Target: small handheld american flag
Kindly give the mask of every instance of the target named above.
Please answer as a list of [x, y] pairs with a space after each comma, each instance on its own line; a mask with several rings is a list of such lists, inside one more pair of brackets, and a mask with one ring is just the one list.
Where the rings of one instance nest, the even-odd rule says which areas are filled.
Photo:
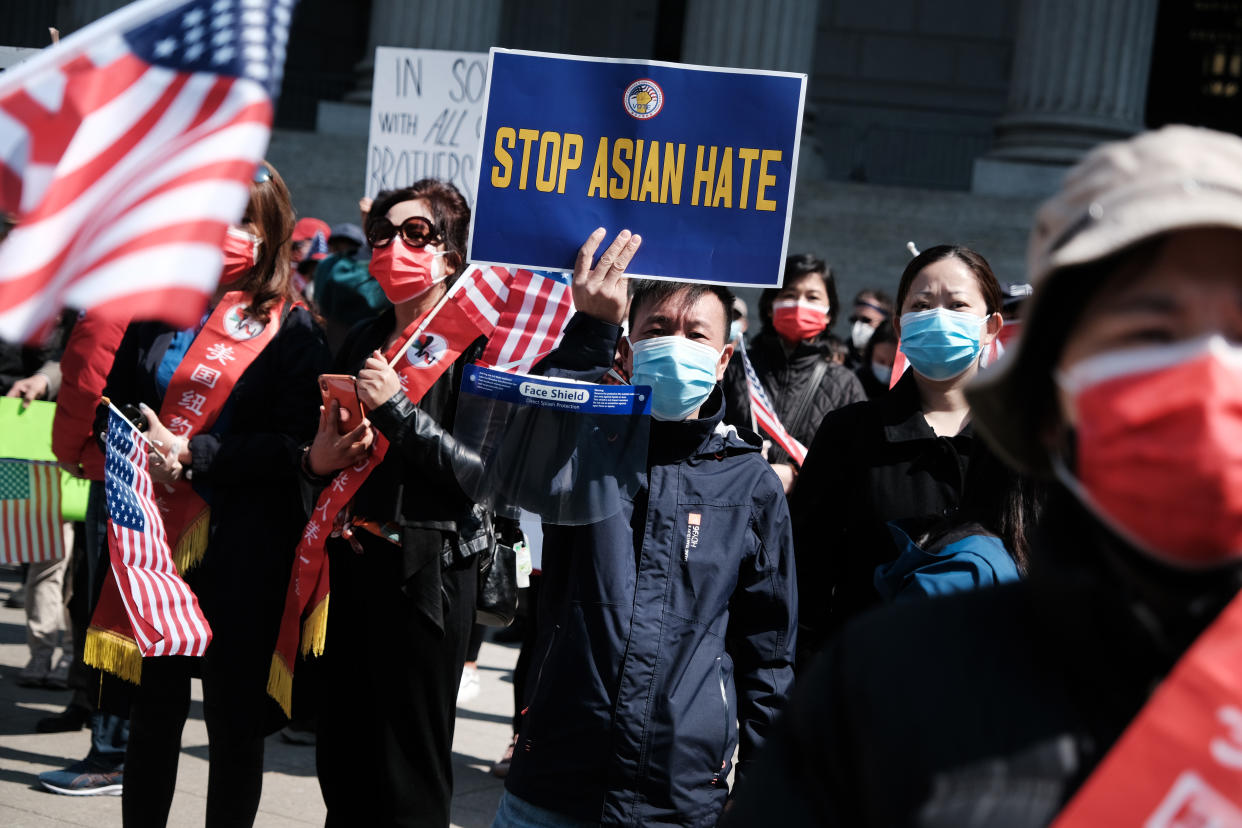
[[181, 655], [202, 656], [211, 640], [211, 631], [194, 594], [175, 569], [149, 470], [147, 454], [149, 445], [144, 435], [112, 407], [107, 431], [105, 484], [108, 513], [108, 538], [113, 575], [142, 656]]
[[60, 471], [56, 463], [0, 458], [0, 563], [13, 564], [45, 562], [64, 557], [64, 541], [61, 524], [61, 492]]
[[62, 306], [99, 309], [97, 315], [160, 319], [181, 328], [196, 323], [220, 276], [224, 231], [241, 217], [248, 200], [250, 180], [267, 147], [275, 97], [280, 83], [294, 0], [140, 0], [88, 26], [0, 76], [0, 211], [15, 217], [16, 225], [0, 248], [0, 340], [21, 341], [34, 338]]
[[739, 342], [737, 350], [741, 357], [746, 375], [751, 409], [758, 426], [784, 449], [799, 466], [804, 462], [808, 449], [789, 434], [779, 420], [749, 359], [743, 343]]

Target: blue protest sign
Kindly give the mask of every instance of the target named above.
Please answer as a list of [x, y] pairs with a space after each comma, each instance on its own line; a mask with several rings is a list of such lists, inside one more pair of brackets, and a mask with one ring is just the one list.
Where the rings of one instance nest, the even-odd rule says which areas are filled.
[[468, 366], [462, 381], [461, 392], [508, 403], [592, 414], [650, 414], [651, 390], [649, 386], [598, 385], [544, 377], [509, 373], [476, 365]]
[[473, 263], [571, 271], [578, 248], [594, 228], [606, 227], [611, 238], [624, 227], [642, 235], [643, 243], [627, 275], [753, 286], [780, 285], [789, 232], [806, 80], [805, 75], [492, 49], [469, 256]]

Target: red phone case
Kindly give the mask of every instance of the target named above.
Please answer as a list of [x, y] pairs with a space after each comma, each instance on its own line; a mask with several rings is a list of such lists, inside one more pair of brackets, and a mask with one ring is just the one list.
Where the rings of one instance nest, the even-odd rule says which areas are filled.
[[358, 426], [365, 414], [365, 409], [358, 398], [356, 388], [356, 378], [350, 375], [332, 374], [324, 374], [319, 376], [319, 384], [325, 409], [330, 411], [330, 402], [336, 399], [341, 409], [350, 413], [347, 422], [342, 424], [338, 418], [338, 433], [344, 434]]

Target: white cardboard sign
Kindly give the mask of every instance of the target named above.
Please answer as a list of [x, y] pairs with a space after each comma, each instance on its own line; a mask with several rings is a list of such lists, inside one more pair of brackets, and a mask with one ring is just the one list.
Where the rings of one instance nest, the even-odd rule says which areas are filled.
[[403, 187], [427, 177], [446, 179], [456, 186], [473, 209], [475, 197], [477, 149], [483, 121], [488, 63], [488, 54], [436, 50], [381, 47], [376, 48], [366, 175], [363, 192], [372, 198], [381, 190]]

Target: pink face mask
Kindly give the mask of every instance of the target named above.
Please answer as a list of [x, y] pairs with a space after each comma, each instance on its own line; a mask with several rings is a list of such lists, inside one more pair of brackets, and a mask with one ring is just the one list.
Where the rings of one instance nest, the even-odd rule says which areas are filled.
[[444, 252], [431, 251], [424, 248], [410, 248], [398, 237], [385, 247], [373, 250], [369, 269], [391, 303], [400, 304], [420, 296], [436, 284], [445, 280], [447, 273], [435, 278], [433, 274], [436, 257], [444, 256]]
[[1242, 350], [1217, 336], [1184, 343], [1108, 353], [1087, 359], [1057, 377], [1058, 385], [1071, 396], [1078, 416], [1075, 472], [1061, 465], [1057, 472], [1088, 508], [1136, 546], [1165, 563], [1185, 569], [1201, 569], [1242, 561]]
[[773, 326], [782, 337], [789, 341], [800, 341], [819, 335], [827, 326], [827, 315], [830, 309], [827, 305], [820, 305], [800, 300], [784, 300], [773, 303], [772, 316]]
[[225, 285], [235, 282], [250, 272], [255, 266], [258, 250], [261, 240], [256, 236], [246, 231], [230, 226], [227, 231], [223, 245], [224, 263], [219, 283]]

